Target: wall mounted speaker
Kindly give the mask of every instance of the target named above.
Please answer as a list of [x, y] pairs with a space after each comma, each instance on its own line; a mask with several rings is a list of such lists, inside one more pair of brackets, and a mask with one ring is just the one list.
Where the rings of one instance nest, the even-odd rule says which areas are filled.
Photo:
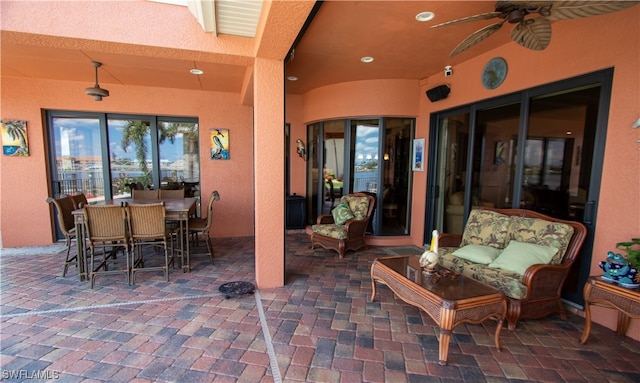
[[431, 102], [434, 102], [445, 98], [449, 95], [450, 91], [450, 90], [449, 86], [445, 85], [441, 85], [436, 87], [435, 87], [426, 91], [426, 94], [428, 98]]

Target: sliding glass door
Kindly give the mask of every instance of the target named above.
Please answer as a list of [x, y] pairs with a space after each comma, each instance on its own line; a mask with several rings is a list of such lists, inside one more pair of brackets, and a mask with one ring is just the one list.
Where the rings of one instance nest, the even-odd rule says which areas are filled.
[[410, 162], [414, 124], [414, 120], [409, 118], [368, 118], [364, 119], [332, 120], [315, 123], [308, 126], [307, 148], [309, 155], [307, 166], [308, 215], [312, 224], [320, 214], [329, 214], [344, 194], [358, 192], [370, 194], [376, 198], [376, 206], [368, 232], [378, 235], [409, 235], [411, 175]]
[[434, 212], [426, 217], [425, 244], [432, 229], [461, 235], [470, 210], [478, 207], [523, 208], [536, 211], [553, 217], [583, 222], [588, 227], [588, 236], [579, 259], [566, 282], [563, 297], [578, 305], [582, 305], [581, 290], [589, 273], [604, 144], [612, 72], [608, 70], [440, 113], [432, 116], [430, 173], [427, 200], [428, 212]]

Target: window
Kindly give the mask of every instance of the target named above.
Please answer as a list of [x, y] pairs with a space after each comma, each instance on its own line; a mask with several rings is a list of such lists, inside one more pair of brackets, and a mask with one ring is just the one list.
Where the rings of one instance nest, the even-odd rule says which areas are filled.
[[130, 197], [131, 184], [145, 188], [185, 188], [187, 195], [196, 195], [199, 188], [199, 151], [198, 124], [195, 118], [186, 118], [104, 114], [55, 111], [48, 111], [47, 117], [50, 159], [50, 177], [54, 195], [85, 193], [91, 202], [109, 199]]

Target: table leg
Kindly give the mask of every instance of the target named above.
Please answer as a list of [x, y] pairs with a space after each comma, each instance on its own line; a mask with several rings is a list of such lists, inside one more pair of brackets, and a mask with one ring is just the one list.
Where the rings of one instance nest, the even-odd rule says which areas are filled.
[[586, 343], [590, 333], [591, 329], [591, 319], [590, 306], [589, 301], [585, 300], [584, 308], [585, 316], [585, 325], [581, 339], [581, 344], [585, 344]]
[[495, 334], [495, 341], [496, 347], [498, 352], [501, 352], [501, 347], [499, 338], [500, 336], [501, 330], [503, 326], [504, 319], [503, 317], [498, 319], [498, 322]]
[[187, 215], [185, 219], [185, 229], [186, 237], [185, 235], [186, 245], [186, 254], [185, 252], [186, 258], [186, 271], [183, 268], [183, 272], [191, 272], [190, 271], [190, 242], [189, 238], [188, 221], [188, 214], [189, 216], [188, 212]]
[[629, 326], [630, 321], [630, 317], [622, 311], [618, 311], [618, 315], [617, 328], [616, 330], [618, 334], [625, 335]]
[[[76, 233], [76, 260], [77, 264], [78, 276], [80, 281], [84, 281], [86, 278], [86, 251], [85, 245], [86, 241], [85, 237], [84, 224], [76, 221], [75, 225]], [[76, 218], [76, 220], [80, 218]]]
[[455, 310], [451, 310], [444, 308], [441, 311], [440, 329], [439, 344], [439, 365], [446, 365], [447, 363], [449, 347], [450, 340], [453, 328], [453, 324], [455, 316]]

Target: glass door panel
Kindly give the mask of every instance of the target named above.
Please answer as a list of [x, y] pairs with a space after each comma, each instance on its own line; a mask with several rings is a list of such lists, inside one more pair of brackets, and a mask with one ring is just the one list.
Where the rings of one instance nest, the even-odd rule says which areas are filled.
[[344, 190], [344, 172], [345, 166], [344, 155], [345, 129], [344, 120], [339, 120], [335, 121], [328, 121], [323, 123], [323, 150], [322, 189], [324, 194], [321, 214], [330, 214], [334, 206], [339, 202]]
[[412, 148], [413, 119], [393, 118], [385, 118], [384, 123], [384, 138], [383, 167], [383, 186], [381, 199], [382, 203], [382, 213], [381, 217], [382, 225], [380, 235], [404, 235], [409, 234], [409, 224], [410, 218], [409, 209], [411, 178], [410, 156]]
[[152, 160], [151, 129], [149, 120], [125, 120], [112, 118], [108, 120], [109, 146], [109, 155], [111, 171], [111, 188], [114, 198], [126, 198], [131, 197], [129, 184], [133, 183], [146, 188], [154, 188], [152, 173], [153, 165]]
[[515, 174], [516, 160], [515, 144], [517, 140], [520, 117], [520, 103], [514, 103], [478, 111], [473, 143], [471, 191], [471, 209], [478, 207], [489, 207], [504, 208], [511, 207], [512, 201], [513, 182]]
[[99, 118], [66, 117], [52, 117], [51, 122], [53, 139], [51, 156], [55, 161], [52, 177], [52, 186], [54, 197], [84, 193], [89, 202], [104, 200], [105, 196], [103, 177], [103, 168], [101, 144], [101, 122]]
[[361, 192], [374, 196], [377, 205], [373, 214], [369, 222], [368, 232], [375, 234], [379, 234], [379, 221], [380, 217], [379, 194], [382, 189], [378, 187], [382, 183], [380, 168], [380, 119], [357, 120], [351, 120], [350, 129], [350, 155], [351, 153], [349, 188], [350, 192]]
[[[440, 154], [436, 161], [435, 170], [436, 186], [434, 190], [436, 194], [434, 198], [435, 202], [434, 211], [434, 227], [442, 232], [454, 234], [462, 234], [465, 204], [465, 188], [467, 173], [466, 169], [469, 134], [469, 113], [462, 113], [444, 117], [438, 122], [438, 150]], [[431, 232], [427, 236], [431, 238]]]

